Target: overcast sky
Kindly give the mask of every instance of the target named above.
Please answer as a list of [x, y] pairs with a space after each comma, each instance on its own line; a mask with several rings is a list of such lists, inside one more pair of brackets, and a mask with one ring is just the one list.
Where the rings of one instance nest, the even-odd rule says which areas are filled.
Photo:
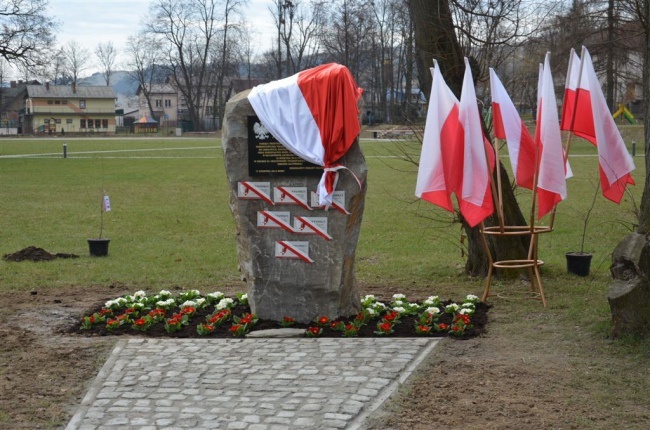
[[[51, 14], [60, 24], [57, 35], [58, 45], [62, 46], [71, 40], [76, 40], [92, 53], [99, 42], [105, 43], [111, 41], [120, 55], [124, 50], [126, 42], [129, 36], [137, 34], [140, 27], [140, 20], [147, 15], [151, 0], [50, 0], [49, 7]], [[246, 10], [246, 18], [251, 24], [257, 34], [258, 44], [261, 50], [269, 48], [272, 31], [272, 19], [268, 10], [271, 0], [249, 0], [249, 4]], [[86, 74], [91, 74], [94, 70], [89, 70]]]

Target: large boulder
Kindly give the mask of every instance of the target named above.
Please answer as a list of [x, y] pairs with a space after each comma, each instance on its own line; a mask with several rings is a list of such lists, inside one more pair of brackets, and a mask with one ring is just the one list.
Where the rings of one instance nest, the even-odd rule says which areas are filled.
[[[327, 210], [317, 207], [311, 193], [316, 190], [321, 175], [288, 176], [275, 174], [250, 176], [249, 171], [249, 117], [255, 115], [245, 91], [235, 96], [226, 104], [222, 142], [227, 176], [230, 184], [230, 206], [237, 230], [238, 258], [242, 277], [247, 284], [248, 296], [252, 311], [261, 318], [280, 321], [286, 315], [300, 322], [309, 322], [321, 316], [334, 318], [356, 314], [361, 307], [354, 272], [355, 253], [363, 214], [367, 171], [365, 160], [357, 141], [339, 162], [350, 170], [340, 170], [340, 177], [336, 187], [339, 207]], [[304, 204], [277, 204], [277, 187], [294, 191]], [[266, 198], [242, 198], [242, 185], [251, 183], [260, 187], [255, 190]], [[310, 222], [305, 230], [305, 219]]]
[[638, 233], [631, 233], [616, 248], [612, 255], [612, 264], [610, 268], [614, 280], [610, 286], [608, 296], [612, 318], [612, 336], [617, 337], [624, 335], [634, 335], [644, 337], [650, 336], [650, 242], [646, 236]]

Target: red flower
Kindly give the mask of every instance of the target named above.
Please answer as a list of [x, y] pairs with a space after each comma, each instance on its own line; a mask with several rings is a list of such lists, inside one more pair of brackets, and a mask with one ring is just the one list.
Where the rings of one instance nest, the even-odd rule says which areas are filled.
[[308, 330], [310, 332], [314, 335], [316, 336], [320, 334], [320, 328], [318, 327], [309, 327]]
[[321, 325], [325, 325], [329, 324], [329, 318], [327, 316], [323, 316], [318, 319], [318, 324]]
[[136, 320], [135, 320], [133, 324], [140, 327], [145, 326], [147, 324], [147, 320], [143, 319], [145, 318], [140, 318]]
[[388, 322], [386, 322], [379, 325], [379, 330], [383, 332], [388, 332], [392, 330], [392, 325]]
[[386, 321], [391, 322], [395, 320], [396, 320], [399, 315], [399, 313], [395, 311], [391, 311], [385, 315], [383, 319]]
[[295, 321], [295, 319], [290, 317], [285, 316], [283, 319], [284, 322], [287, 323], [294, 323]]
[[345, 330], [349, 330], [348, 331], [353, 329], [355, 327], [351, 324], [346, 324], [345, 326]]
[[180, 313], [183, 314], [194, 314], [195, 312], [195, 308], [190, 306], [186, 306], [186, 307], [182, 309]]
[[136, 312], [136, 309], [132, 308], [129, 308], [124, 311], [125, 314], [128, 314]]
[[233, 324], [229, 330], [233, 333], [237, 332], [243, 326], [240, 324]]
[[252, 322], [253, 316], [250, 314], [244, 314], [240, 319], [240, 323], [243, 324], [248, 324]]
[[448, 325], [444, 323], [440, 323], [438, 327], [439, 327], [440, 330], [447, 330], [449, 326]]
[[426, 325], [421, 325], [417, 327], [420, 332], [428, 332], [430, 331], [430, 327]]

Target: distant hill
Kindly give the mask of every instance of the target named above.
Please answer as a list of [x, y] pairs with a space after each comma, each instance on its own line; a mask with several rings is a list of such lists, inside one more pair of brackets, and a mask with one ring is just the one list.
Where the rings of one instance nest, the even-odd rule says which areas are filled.
[[[134, 95], [138, 85], [137, 81], [132, 78], [127, 71], [115, 71], [111, 77], [111, 85], [112, 87], [118, 95], [130, 96]], [[101, 86], [105, 85], [105, 80], [101, 73], [98, 72], [88, 77], [79, 79], [79, 85], [97, 86]]]

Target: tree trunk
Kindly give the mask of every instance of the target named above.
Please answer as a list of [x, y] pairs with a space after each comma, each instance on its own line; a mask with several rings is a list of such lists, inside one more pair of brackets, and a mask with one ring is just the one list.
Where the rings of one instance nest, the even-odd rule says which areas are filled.
[[[650, 19], [650, 0], [645, 0], [643, 7], [643, 13], [645, 16], [645, 20], [641, 20], [644, 24], [645, 37], [643, 51], [644, 60], [643, 65], [644, 110], [644, 125], [645, 147], [645, 160], [646, 172], [649, 172], [650, 164], [650, 63], [650, 32], [648, 19]], [[640, 216], [638, 232], [644, 234], [650, 234], [650, 174], [646, 173], [644, 190], [640, 207]]]
[[[461, 92], [464, 73], [464, 56], [454, 31], [452, 15], [449, 6], [448, 0], [408, 0], [408, 4], [415, 29], [415, 41], [417, 57], [417, 65], [422, 89], [428, 96], [430, 92], [432, 77], [429, 68], [433, 66], [433, 59], [437, 60], [448, 86], [458, 97]], [[488, 260], [478, 226], [472, 229], [462, 219], [464, 229], [468, 240], [468, 258], [465, 269], [467, 273], [473, 276], [487, 276]], [[529, 238], [525, 236], [513, 236], [506, 238], [489, 238], [488, 243], [493, 259], [498, 260], [525, 259], [528, 251]], [[526, 221], [516, 200], [506, 171], [502, 164], [500, 171], [503, 187], [504, 221], [506, 225], [526, 225]], [[498, 225], [498, 220], [495, 215], [485, 220], [485, 225]]]

